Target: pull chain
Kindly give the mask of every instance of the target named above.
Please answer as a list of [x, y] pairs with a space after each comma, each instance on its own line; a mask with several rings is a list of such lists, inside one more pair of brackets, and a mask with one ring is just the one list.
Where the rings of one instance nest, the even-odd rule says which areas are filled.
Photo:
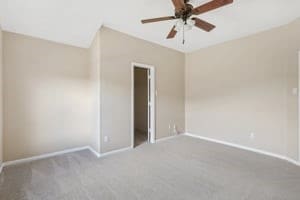
[[183, 26], [183, 46], [185, 43], [185, 23]]

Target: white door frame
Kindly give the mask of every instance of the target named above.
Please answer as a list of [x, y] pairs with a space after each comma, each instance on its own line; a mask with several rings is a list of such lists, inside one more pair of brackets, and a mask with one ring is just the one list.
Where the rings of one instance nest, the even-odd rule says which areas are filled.
[[298, 53], [298, 161], [300, 161], [300, 93], [299, 95], [300, 91], [300, 50]]
[[150, 141], [151, 143], [155, 143], [156, 134], [155, 129], [156, 131], [155, 124], [155, 115], [156, 117], [155, 108], [155, 102], [156, 98], [155, 91], [156, 91], [155, 84], [155, 67], [150, 65], [133, 62], [131, 64], [131, 146], [133, 149], [134, 145], [134, 68], [136, 67], [148, 69], [150, 70], [151, 79], [150, 84], [151, 91], [150, 92], [151, 101], [150, 118], [151, 123], [150, 126], [151, 127], [150, 132]]

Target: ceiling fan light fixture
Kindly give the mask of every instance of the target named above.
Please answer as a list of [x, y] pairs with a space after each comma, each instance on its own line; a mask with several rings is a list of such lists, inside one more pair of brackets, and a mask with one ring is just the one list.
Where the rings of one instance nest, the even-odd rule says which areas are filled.
[[198, 7], [199, 3], [203, 3], [204, 0], [171, 0], [175, 9], [175, 14], [171, 16], [159, 17], [160, 18], [145, 19], [141, 21], [143, 24], [163, 21], [176, 20], [176, 21], [171, 30], [165, 39], [171, 39], [175, 38], [176, 34], [181, 31], [183, 32], [183, 45], [185, 40], [185, 31], [191, 30], [194, 26], [207, 32], [212, 31], [216, 26], [194, 16], [195, 15], [199, 15], [220, 8], [229, 4], [233, 3], [234, 0], [212, 0], [199, 6]]
[[180, 32], [182, 29], [184, 25], [184, 21], [181, 19], [179, 19], [175, 24], [175, 30], [178, 32]]
[[193, 26], [194, 25], [187, 24], [185, 26], [184, 24], [184, 29], [185, 31], [189, 31], [192, 30]]
[[187, 20], [187, 25], [194, 26], [195, 26], [196, 22], [194, 21], [196, 20], [190, 19]]

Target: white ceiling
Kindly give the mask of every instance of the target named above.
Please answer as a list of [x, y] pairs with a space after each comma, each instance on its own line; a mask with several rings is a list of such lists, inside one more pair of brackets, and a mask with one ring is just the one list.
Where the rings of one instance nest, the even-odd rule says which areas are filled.
[[[171, 15], [173, 14], [173, 6], [170, 0], [123, 0], [119, 1], [101, 0], [0, 0], [0, 20], [1, 25], [4, 30], [23, 34], [81, 47], [89, 47], [90, 44], [96, 32], [102, 24], [116, 30], [168, 47], [184, 52], [188, 52], [226, 41], [252, 34], [258, 32], [288, 23], [300, 16], [300, 0], [236, 0], [232, 4], [198, 17], [216, 25], [216, 29], [209, 33], [196, 28], [186, 33], [186, 44], [182, 46], [182, 33], [178, 34], [176, 38], [172, 40], [165, 39], [175, 21], [170, 21], [141, 25], [140, 20], [144, 18], [150, 18]], [[197, 0], [199, 5], [210, 0]]]

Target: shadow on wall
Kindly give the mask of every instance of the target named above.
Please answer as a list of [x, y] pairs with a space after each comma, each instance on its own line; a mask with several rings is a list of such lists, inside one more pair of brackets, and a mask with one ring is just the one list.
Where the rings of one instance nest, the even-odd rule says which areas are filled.
[[94, 92], [90, 75], [88, 64], [88, 51], [85, 49], [77, 48], [16, 34], [5, 32], [4, 35], [5, 58], [4, 79], [5, 126], [4, 141], [4, 156], [5, 161], [14, 160], [77, 147], [89, 146], [92, 129], [96, 120], [93, 116], [93, 101], [92, 97]]
[[298, 58], [297, 53], [300, 47], [300, 19], [285, 26], [273, 29], [244, 38], [228, 42], [190, 53], [186, 55], [186, 126], [188, 132], [211, 138], [266, 151], [296, 159], [298, 155], [298, 130], [297, 95], [293, 93], [293, 88], [298, 88]]

